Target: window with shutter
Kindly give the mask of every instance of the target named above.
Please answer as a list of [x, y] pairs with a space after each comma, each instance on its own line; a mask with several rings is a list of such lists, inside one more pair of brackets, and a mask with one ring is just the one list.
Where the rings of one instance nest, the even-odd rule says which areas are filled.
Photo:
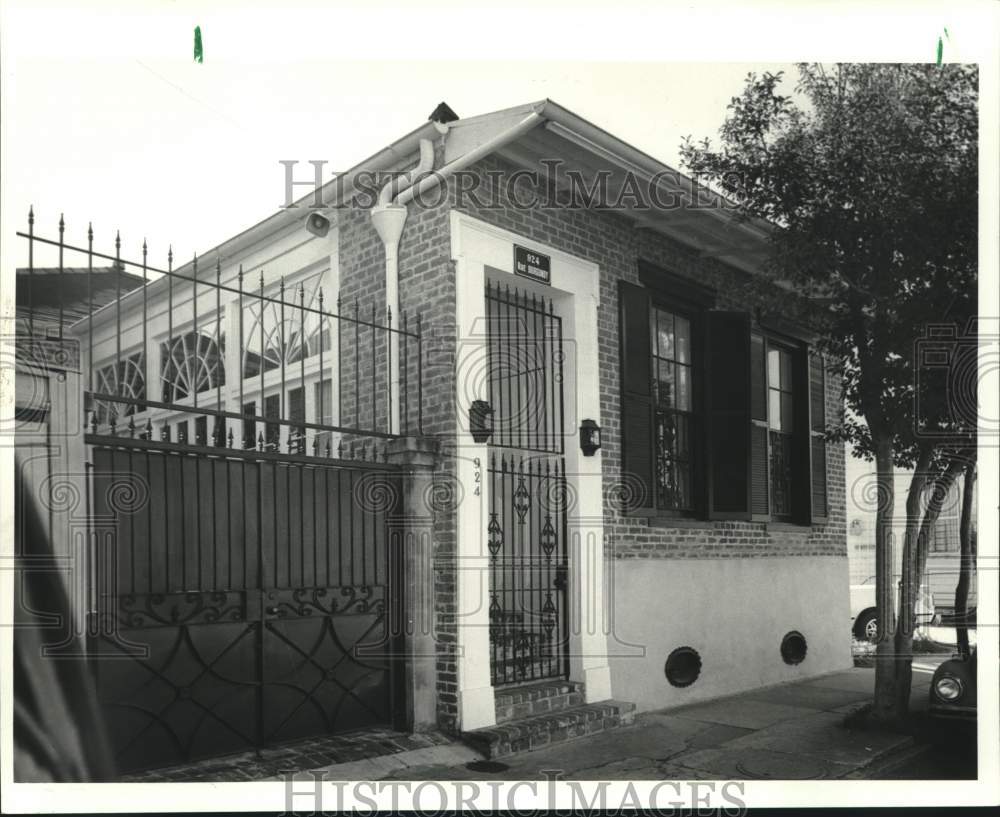
[[652, 510], [654, 503], [654, 460], [652, 370], [652, 359], [650, 339], [650, 297], [648, 289], [621, 281], [619, 287], [620, 316], [622, 467], [626, 490], [622, 493], [630, 498], [630, 505], [626, 510]]
[[751, 416], [750, 387], [750, 315], [742, 312], [710, 312], [706, 314], [707, 340], [706, 376], [708, 389], [707, 431], [708, 443], [708, 515], [714, 519], [748, 519], [750, 515]]
[[810, 428], [811, 522], [825, 522], [828, 514], [826, 444], [824, 437], [826, 422], [825, 408], [826, 402], [826, 391], [825, 368], [822, 356], [814, 353], [809, 356]]
[[776, 327], [752, 325], [750, 313], [711, 310], [711, 297], [702, 293], [695, 300], [676, 299], [649, 279], [663, 272], [639, 265], [646, 287], [620, 282], [622, 471], [632, 502], [627, 511], [653, 515], [680, 515], [807, 524], [825, 520], [827, 509], [824, 372], [822, 358], [808, 353], [805, 337]]

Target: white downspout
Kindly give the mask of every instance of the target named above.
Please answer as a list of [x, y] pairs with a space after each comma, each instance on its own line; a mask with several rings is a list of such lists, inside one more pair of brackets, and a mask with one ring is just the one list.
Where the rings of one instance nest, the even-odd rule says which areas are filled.
[[[398, 247], [407, 216], [406, 204], [418, 195], [442, 183], [451, 175], [484, 157], [533, 128], [543, 120], [539, 113], [533, 112], [515, 125], [432, 173], [434, 156], [431, 140], [420, 139], [420, 161], [416, 167], [398, 179], [389, 182], [380, 191], [378, 204], [370, 210], [372, 223], [384, 243], [386, 262], [386, 303], [396, 327], [399, 319], [398, 272]], [[392, 362], [390, 374], [390, 433], [399, 433], [399, 370], [398, 333], [392, 332], [390, 336], [390, 351]], [[436, 123], [442, 135], [447, 133], [447, 125]]]
[[[407, 207], [403, 204], [393, 203], [392, 199], [399, 187], [408, 187], [413, 180], [433, 169], [434, 149], [430, 139], [420, 139], [420, 160], [416, 167], [402, 176], [387, 183], [379, 193], [379, 202], [370, 211], [372, 223], [384, 245], [385, 257], [385, 284], [387, 312], [391, 317], [393, 329], [400, 329], [400, 319], [398, 281], [398, 253], [399, 243], [407, 216]], [[400, 382], [399, 333], [393, 330], [389, 335], [389, 349], [391, 364], [389, 375], [390, 393], [390, 433], [398, 434], [400, 429]]]

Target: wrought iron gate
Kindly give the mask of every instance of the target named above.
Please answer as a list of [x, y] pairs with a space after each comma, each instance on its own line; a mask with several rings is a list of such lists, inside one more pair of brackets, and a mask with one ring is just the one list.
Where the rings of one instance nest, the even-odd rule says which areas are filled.
[[568, 675], [566, 604], [567, 576], [566, 541], [566, 489], [564, 460], [562, 323], [550, 300], [489, 283], [486, 289], [488, 337], [489, 401], [494, 413], [488, 470], [491, 490], [487, 542], [490, 558], [490, 611], [491, 675], [494, 686], [563, 677]]
[[106, 551], [95, 563], [106, 571], [93, 604], [96, 616], [92, 645], [98, 690], [121, 772], [166, 765], [313, 735], [400, 724], [402, 700], [396, 640], [399, 592], [398, 563], [388, 525], [400, 495], [398, 472], [380, 463], [320, 461], [315, 458], [185, 447], [177, 444], [120, 441], [94, 447], [92, 485], [95, 531], [105, 533]]
[[145, 241], [134, 261], [123, 257], [121, 236], [115, 235], [113, 252], [97, 252], [89, 225], [84, 239], [70, 242], [61, 216], [56, 239], [36, 235], [34, 211], [28, 213], [26, 265], [18, 270], [28, 298], [19, 328], [30, 336], [74, 337], [82, 350], [90, 519], [88, 563], [89, 647], [112, 739], [123, 772], [190, 760], [310, 735], [398, 724], [404, 707], [396, 641], [400, 626], [399, 536], [389, 529], [400, 494], [400, 473], [384, 462], [384, 440], [421, 432], [423, 359], [420, 315], [393, 314], [376, 300], [363, 305], [344, 279], [334, 300], [323, 296], [333, 277], [313, 264], [295, 268], [287, 256], [277, 256], [269, 269], [196, 256], [176, 270], [170, 248], [164, 265], [154, 267]]

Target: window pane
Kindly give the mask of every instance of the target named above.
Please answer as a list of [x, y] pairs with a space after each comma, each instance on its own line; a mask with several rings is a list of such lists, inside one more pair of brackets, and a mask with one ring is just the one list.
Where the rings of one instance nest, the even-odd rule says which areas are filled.
[[675, 320], [675, 334], [676, 360], [682, 363], [690, 363], [690, 322], [686, 319], [676, 315]]
[[776, 389], [769, 389], [769, 428], [776, 430], [781, 430], [781, 392]]
[[792, 390], [792, 355], [788, 351], [780, 350], [781, 387], [786, 390]]
[[658, 364], [657, 393], [657, 401], [660, 406], [667, 407], [675, 407], [674, 363], [660, 360]]
[[676, 439], [675, 448], [676, 454], [679, 459], [687, 460], [690, 456], [690, 419], [682, 415], [675, 415], [676, 433]]
[[789, 392], [781, 392], [781, 429], [786, 432], [793, 431], [793, 395]]
[[771, 499], [772, 513], [776, 516], [788, 516], [792, 514], [792, 466], [791, 435], [781, 433], [771, 432], [770, 436], [771, 452], [770, 464], [771, 470]]
[[676, 368], [676, 386], [677, 408], [684, 411], [691, 411], [691, 404], [690, 367], [678, 364]]
[[687, 417], [668, 411], [657, 412], [656, 503], [658, 507], [670, 510], [689, 510], [691, 506], [691, 464], [683, 458], [687, 455], [689, 433]]
[[773, 348], [769, 348], [767, 357], [768, 359], [768, 385], [772, 388], [779, 388], [781, 384], [780, 377], [780, 350]]
[[674, 359], [674, 316], [670, 313], [661, 310], [657, 310], [658, 318], [658, 348], [657, 355], [662, 358]]

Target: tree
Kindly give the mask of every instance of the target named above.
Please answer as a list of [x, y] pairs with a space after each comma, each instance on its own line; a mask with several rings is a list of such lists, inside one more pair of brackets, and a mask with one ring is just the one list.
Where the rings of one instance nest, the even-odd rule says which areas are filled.
[[[884, 722], [904, 719], [909, 700], [916, 590], [930, 532], [947, 489], [974, 448], [975, 417], [960, 416], [954, 389], [970, 387], [970, 378], [955, 377], [967, 325], [976, 312], [977, 204], [977, 71], [975, 66], [858, 64], [827, 66], [802, 64], [793, 97], [779, 93], [783, 74], [749, 75], [741, 95], [732, 100], [715, 150], [709, 140], [681, 144], [683, 161], [694, 176], [721, 191], [743, 217], [773, 224], [769, 268], [773, 281], [789, 283], [788, 308], [802, 311], [802, 296], [827, 308], [811, 311], [822, 335], [819, 345], [843, 377], [845, 403], [857, 418], [827, 430], [831, 437], [850, 441], [856, 453], [876, 463], [879, 502], [876, 511], [876, 598], [879, 611], [874, 718]], [[892, 530], [897, 507], [892, 478], [894, 466], [915, 469], [906, 503], [898, 628], [892, 605]], [[922, 368], [920, 350], [939, 341], [952, 360], [943, 373]], [[753, 296], [774, 300], [775, 287], [750, 284]], [[957, 327], [954, 338], [930, 332], [936, 324]]]

